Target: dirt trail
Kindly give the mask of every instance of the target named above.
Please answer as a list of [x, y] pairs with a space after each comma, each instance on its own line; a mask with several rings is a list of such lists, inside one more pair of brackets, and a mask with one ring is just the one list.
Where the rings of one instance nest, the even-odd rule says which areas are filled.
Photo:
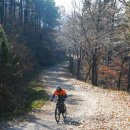
[[93, 87], [89, 84], [77, 80], [71, 77], [71, 76], [67, 71], [67, 65], [63, 64], [56, 66], [48, 69], [42, 73], [40, 77], [40, 81], [44, 83], [46, 85], [46, 89], [50, 95], [52, 94], [54, 90], [56, 85], [59, 84], [65, 88], [68, 94], [68, 98], [67, 98], [66, 102], [68, 113], [67, 117], [65, 121], [64, 122], [62, 117], [59, 124], [55, 123], [54, 115], [55, 103], [53, 102], [49, 102], [40, 109], [33, 110], [33, 111], [20, 119], [13, 122], [9, 122], [8, 124], [8, 128], [3, 126], [0, 130], [130, 130], [130, 96], [125, 93], [126, 92], [121, 92], [109, 90], [100, 89], [100, 88]]

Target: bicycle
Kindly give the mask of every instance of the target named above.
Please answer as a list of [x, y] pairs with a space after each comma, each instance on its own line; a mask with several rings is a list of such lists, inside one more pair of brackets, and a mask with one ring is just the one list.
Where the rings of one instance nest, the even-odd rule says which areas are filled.
[[55, 119], [57, 123], [58, 124], [60, 120], [60, 116], [62, 113], [62, 115], [65, 120], [67, 113], [67, 109], [65, 104], [64, 103], [64, 99], [58, 99], [57, 102], [55, 110]]

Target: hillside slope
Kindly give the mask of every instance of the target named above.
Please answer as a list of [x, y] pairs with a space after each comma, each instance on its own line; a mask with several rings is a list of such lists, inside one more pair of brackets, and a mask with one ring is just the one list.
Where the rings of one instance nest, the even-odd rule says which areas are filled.
[[25, 116], [20, 119], [16, 120], [13, 122], [8, 122], [8, 126], [3, 124], [0, 125], [0, 129], [5, 130], [130, 130], [130, 97], [127, 93], [118, 91], [108, 90], [103, 89], [95, 87], [87, 83], [82, 82], [77, 80], [71, 76], [67, 70], [67, 65], [65, 64], [60, 64], [60, 65], [50, 68], [44, 71], [40, 76], [40, 82], [41, 82], [46, 85], [46, 89], [50, 97], [55, 89], [55, 85], [60, 84], [65, 88], [68, 94], [68, 99], [67, 97], [66, 103], [68, 111], [67, 119], [64, 122], [62, 117], [59, 124], [56, 123], [54, 116], [55, 102], [48, 102], [40, 109], [33, 110], [32, 112]]

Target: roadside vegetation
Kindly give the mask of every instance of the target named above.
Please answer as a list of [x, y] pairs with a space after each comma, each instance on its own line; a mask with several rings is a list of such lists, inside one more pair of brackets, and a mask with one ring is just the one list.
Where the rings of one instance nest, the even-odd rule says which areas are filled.
[[76, 0], [73, 0], [73, 10], [71, 14], [66, 16], [66, 21], [62, 21], [63, 26], [58, 35], [58, 39], [62, 44], [67, 51], [70, 61], [70, 70], [77, 78], [86, 82], [91, 82], [95, 86], [103, 86], [103, 88], [122, 90], [129, 92], [130, 88], [130, 14], [130, 0], [86, 0], [80, 1], [80, 6]]
[[59, 20], [60, 16], [58, 9], [55, 5], [54, 0], [2, 0], [0, 3], [0, 62], [0, 120], [6, 119], [10, 119], [16, 116], [24, 114], [38, 107], [41, 107], [47, 100], [47, 95], [44, 89], [43, 84], [39, 84], [38, 80], [38, 76], [45, 67], [53, 65], [60, 61], [64, 59], [64, 52], [58, 49], [57, 42], [55, 39], [55, 34], [59, 25], [58, 18]]

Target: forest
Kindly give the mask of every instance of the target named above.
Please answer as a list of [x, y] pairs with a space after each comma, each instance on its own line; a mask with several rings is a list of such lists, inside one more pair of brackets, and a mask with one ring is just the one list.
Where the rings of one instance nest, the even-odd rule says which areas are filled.
[[[69, 62], [69, 70], [74, 77], [81, 81], [92, 84], [94, 86], [108, 90], [116, 90], [125, 91], [129, 93], [130, 89], [130, 0], [80, 0], [80, 7], [76, 0], [72, 0], [73, 8], [70, 13], [66, 13], [63, 7], [57, 7], [54, 0], [0, 0], [0, 120], [9, 118], [10, 119], [15, 116], [24, 115], [34, 108], [41, 107], [48, 98], [48, 94], [44, 89], [44, 84], [39, 83], [37, 79], [40, 73], [49, 66], [53, 66], [60, 62], [68, 60]], [[62, 79], [58, 79], [56, 83], [57, 83]]]
[[[29, 109], [29, 103], [37, 97], [38, 93], [31, 88], [26, 86], [30, 86], [30, 82], [40, 70], [40, 68], [43, 68], [47, 66], [53, 65], [63, 59], [64, 53], [58, 47], [57, 42], [55, 39], [55, 34], [57, 31], [56, 27], [60, 26], [58, 20], [60, 16], [58, 9], [55, 5], [54, 0], [1, 0], [0, 3], [0, 117], [4, 117], [9, 115], [13, 113], [17, 115], [21, 114], [25, 109]], [[40, 98], [43, 95], [42, 90], [39, 94]], [[33, 81], [32, 85], [38, 84]]]
[[89, 0], [85, 0], [80, 3], [83, 5], [80, 9], [77, 1], [73, 2], [73, 6], [74, 8], [71, 14], [66, 16], [67, 17], [65, 22], [63, 22], [63, 29], [59, 33], [58, 38], [62, 43], [62, 44], [67, 50], [67, 54], [70, 60], [70, 70], [77, 78], [86, 82], [89, 82], [96, 86], [101, 86], [104, 88], [108, 88], [118, 90], [123, 90], [129, 92], [130, 86], [130, 14], [130, 1], [122, 0], [95, 0], [93, 1]]

